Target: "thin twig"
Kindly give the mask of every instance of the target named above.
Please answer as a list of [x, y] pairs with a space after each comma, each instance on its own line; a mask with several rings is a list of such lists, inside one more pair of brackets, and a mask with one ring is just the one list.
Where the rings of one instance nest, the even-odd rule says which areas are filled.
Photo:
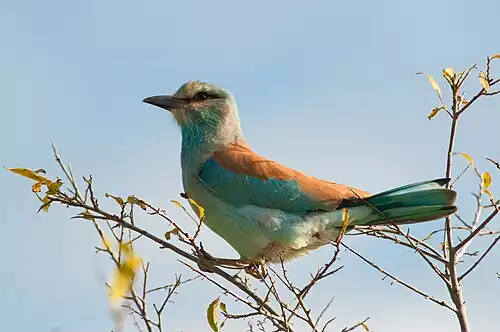
[[367, 259], [365, 257], [349, 247], [345, 243], [340, 244], [347, 249], [352, 253], [374, 268], [394, 281], [402, 285], [416, 293], [429, 300], [439, 305], [447, 308], [456, 313], [456, 310], [453, 308], [443, 300], [439, 300], [429, 295], [409, 284], [403, 281], [384, 270], [374, 263]]

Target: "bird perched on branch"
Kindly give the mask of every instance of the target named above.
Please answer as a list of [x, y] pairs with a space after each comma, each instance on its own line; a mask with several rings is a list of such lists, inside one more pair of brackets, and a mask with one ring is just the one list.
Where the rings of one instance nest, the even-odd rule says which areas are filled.
[[[335, 240], [346, 222], [345, 215], [349, 215], [347, 231], [358, 225], [382, 225], [424, 222], [445, 217], [457, 211], [454, 203], [457, 192], [443, 187], [450, 179], [439, 179], [410, 184], [372, 195], [364, 191], [340, 184], [315, 178], [258, 155], [246, 142], [242, 133], [235, 99], [230, 92], [213, 84], [197, 81], [189, 81], [183, 85], [172, 95], [162, 95], [145, 98], [145, 102], [170, 111], [181, 130], [182, 136], [181, 167], [184, 190], [195, 202], [203, 207], [205, 212], [204, 223], [212, 230], [227, 241], [240, 255], [242, 260], [274, 262], [294, 258]], [[198, 214], [198, 208], [192, 207]]]

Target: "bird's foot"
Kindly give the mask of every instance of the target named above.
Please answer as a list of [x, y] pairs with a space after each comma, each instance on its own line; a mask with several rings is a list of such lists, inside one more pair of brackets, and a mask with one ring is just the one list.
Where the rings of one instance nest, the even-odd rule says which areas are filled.
[[221, 258], [215, 257], [210, 254], [204, 249], [202, 244], [200, 242], [200, 247], [197, 253], [200, 260], [198, 264], [200, 270], [207, 272], [211, 272], [210, 266], [215, 265], [227, 268], [242, 269], [249, 265], [250, 261], [243, 259], [233, 259]]
[[249, 264], [245, 267], [245, 272], [248, 274], [261, 281], [265, 279], [268, 275], [267, 266], [264, 261], [259, 261], [261, 262], [253, 262]]

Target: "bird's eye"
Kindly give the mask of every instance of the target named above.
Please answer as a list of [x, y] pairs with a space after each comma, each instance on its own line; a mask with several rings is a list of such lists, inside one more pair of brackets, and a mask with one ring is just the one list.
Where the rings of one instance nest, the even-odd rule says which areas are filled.
[[196, 101], [202, 101], [207, 99], [210, 97], [204, 92], [200, 92], [196, 93], [193, 97], [193, 100]]

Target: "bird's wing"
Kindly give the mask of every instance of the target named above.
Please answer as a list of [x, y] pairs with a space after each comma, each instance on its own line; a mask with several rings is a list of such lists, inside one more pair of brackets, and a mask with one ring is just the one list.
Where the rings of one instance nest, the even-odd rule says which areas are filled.
[[240, 143], [231, 145], [222, 151], [215, 152], [206, 162], [200, 171], [199, 179], [217, 195], [223, 198], [235, 206], [241, 206], [250, 204], [266, 208], [279, 209], [287, 212], [296, 213], [323, 210], [327, 211], [336, 209], [344, 202], [370, 195], [363, 191], [343, 185], [318, 179], [304, 174], [258, 155], [251, 150], [247, 145]]

